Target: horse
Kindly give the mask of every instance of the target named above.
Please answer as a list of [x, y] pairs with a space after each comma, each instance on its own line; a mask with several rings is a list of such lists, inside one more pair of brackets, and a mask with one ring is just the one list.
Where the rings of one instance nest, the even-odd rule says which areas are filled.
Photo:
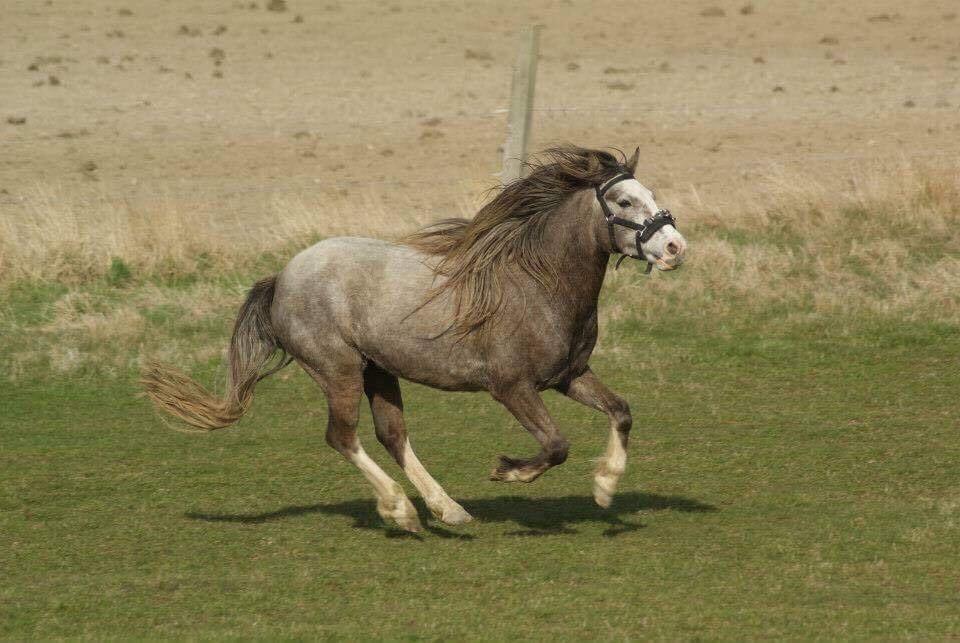
[[471, 219], [445, 219], [394, 242], [354, 237], [328, 238], [297, 254], [279, 274], [256, 281], [239, 310], [228, 351], [228, 385], [225, 397], [216, 396], [175, 368], [150, 362], [142, 373], [142, 385], [156, 406], [204, 432], [236, 423], [251, 405], [255, 384], [294, 360], [321, 388], [328, 403], [327, 443], [361, 471], [375, 492], [378, 514], [411, 532], [421, 529], [420, 517], [401, 487], [363, 450], [357, 432], [360, 400], [367, 396], [377, 437], [419, 492], [433, 516], [449, 526], [469, 522], [473, 517], [449, 496], [418, 459], [408, 437], [399, 382], [400, 378], [446, 391], [488, 391], [538, 442], [541, 450], [529, 459], [501, 456], [490, 480], [530, 482], [567, 459], [569, 446], [539, 394], [550, 388], [609, 417], [608, 443], [594, 475], [593, 493], [596, 504], [608, 508], [625, 467], [632, 418], [628, 402], [604, 385], [588, 364], [598, 336], [598, 301], [610, 257], [617, 252], [667, 272], [682, 265], [687, 245], [670, 212], [658, 207], [653, 194], [634, 177], [640, 149], [631, 156], [567, 145], [548, 149], [528, 164], [527, 175], [503, 186]]

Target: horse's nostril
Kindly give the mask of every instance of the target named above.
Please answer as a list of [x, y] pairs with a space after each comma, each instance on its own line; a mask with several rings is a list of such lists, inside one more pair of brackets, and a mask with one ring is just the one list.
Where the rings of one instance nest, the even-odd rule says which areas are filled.
[[674, 242], [669, 242], [666, 247], [666, 250], [670, 255], [675, 256], [679, 253], [679, 246]]

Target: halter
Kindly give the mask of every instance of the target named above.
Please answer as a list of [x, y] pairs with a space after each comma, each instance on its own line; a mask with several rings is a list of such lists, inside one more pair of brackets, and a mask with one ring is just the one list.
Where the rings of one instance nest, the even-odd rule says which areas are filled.
[[[635, 179], [631, 172], [624, 171], [602, 184], [595, 186], [596, 196], [603, 212], [608, 229], [612, 250], [622, 254], [615, 266], [616, 270], [628, 255], [622, 252], [617, 244], [614, 229], [614, 225], [620, 225], [636, 231], [636, 249], [643, 256], [642, 245], [648, 241], [656, 232], [667, 225], [673, 225], [676, 229], [676, 222], [669, 210], [662, 209], [639, 224], [635, 222], [615, 216], [603, 198], [606, 192], [614, 185], [624, 180]], [[649, 274], [652, 270], [653, 264], [649, 261], [645, 272]]]

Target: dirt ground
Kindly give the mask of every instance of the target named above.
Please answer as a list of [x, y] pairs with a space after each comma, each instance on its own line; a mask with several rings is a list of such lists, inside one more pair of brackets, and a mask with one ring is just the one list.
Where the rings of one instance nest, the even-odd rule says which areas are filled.
[[773, 1], [635, 2], [403, 2], [399, 0], [111, 1], [4, 1], [0, 31], [0, 215], [19, 217], [33, 189], [71, 195], [98, 194], [136, 204], [160, 199], [216, 216], [228, 225], [249, 220], [280, 194], [353, 203], [360, 219], [372, 194], [392, 212], [426, 211], [428, 219], [464, 209], [464, 198], [493, 183], [500, 164], [513, 62], [520, 28], [531, 23], [543, 24], [532, 150], [564, 140], [592, 146], [642, 147], [640, 178], [653, 188], [720, 191], [778, 167], [828, 179], [877, 160], [916, 159], [925, 165], [956, 165], [960, 151], [960, 8], [954, 0], [813, 2]]

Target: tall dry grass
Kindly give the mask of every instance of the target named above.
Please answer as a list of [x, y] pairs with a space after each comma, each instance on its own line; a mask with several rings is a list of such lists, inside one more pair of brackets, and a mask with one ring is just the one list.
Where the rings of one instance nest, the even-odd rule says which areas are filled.
[[[272, 197], [261, 216], [240, 226], [163, 197], [138, 206], [100, 194], [75, 196], [55, 189], [37, 189], [18, 212], [0, 211], [0, 364], [13, 380], [45, 368], [65, 375], [92, 369], [100, 373], [130, 372], [146, 356], [186, 365], [221, 355], [234, 312], [255, 275], [248, 275], [256, 257], [267, 251], [285, 257], [321, 237], [349, 234], [395, 238], [439, 216], [468, 215], [477, 209], [484, 191], [475, 185], [446, 211], [434, 212], [372, 192], [352, 200], [288, 194]], [[710, 317], [757, 315], [775, 310], [784, 317], [871, 314], [903, 320], [960, 324], [960, 169], [934, 171], [910, 165], [858, 168], [841, 182], [770, 171], [761, 179], [704, 190], [681, 186], [658, 190], [660, 201], [672, 209], [691, 245], [688, 261], [681, 271], [644, 278], [630, 262], [610, 276], [601, 315], [607, 330], [612, 320], [636, 318], [651, 322], [679, 315]], [[134, 277], [121, 288], [108, 287], [102, 280], [115, 256], [129, 266]], [[59, 285], [32, 304], [13, 293], [40, 283]], [[209, 278], [184, 282], [144, 279], [196, 272], [201, 266]], [[247, 276], [224, 279], [228, 273]]]
[[235, 216], [214, 204], [185, 201], [168, 192], [132, 199], [120, 198], [101, 189], [70, 191], [58, 186], [36, 186], [25, 194], [18, 206], [0, 209], [0, 285], [18, 281], [55, 281], [78, 284], [106, 276], [114, 259], [119, 259], [140, 277], [169, 276], [193, 272], [201, 267], [213, 272], [243, 270], [254, 256], [270, 252], [291, 252], [325, 236], [358, 235], [394, 238], [410, 232], [438, 217], [468, 216], [480, 206], [477, 198], [463, 197], [440, 214], [416, 206], [409, 198], [370, 189], [352, 197], [280, 193], [266, 197], [262, 207], [247, 207], [255, 213]]
[[[792, 309], [797, 314], [847, 313], [864, 312], [893, 315], [909, 320], [923, 319], [960, 324], [960, 168], [938, 171], [903, 164], [856, 169], [837, 190], [835, 177], [830, 182], [772, 171], [759, 180], [739, 185], [735, 190], [706, 195], [689, 188], [669, 195], [669, 201], [693, 247], [682, 273], [642, 281], [616, 274], [611, 281], [614, 287], [633, 291], [644, 302], [642, 315], [652, 316], [671, 313], [678, 301], [695, 301], [697, 310], [712, 314], [759, 311], [775, 307]], [[621, 311], [611, 310], [613, 316], [635, 314], [628, 305]]]

